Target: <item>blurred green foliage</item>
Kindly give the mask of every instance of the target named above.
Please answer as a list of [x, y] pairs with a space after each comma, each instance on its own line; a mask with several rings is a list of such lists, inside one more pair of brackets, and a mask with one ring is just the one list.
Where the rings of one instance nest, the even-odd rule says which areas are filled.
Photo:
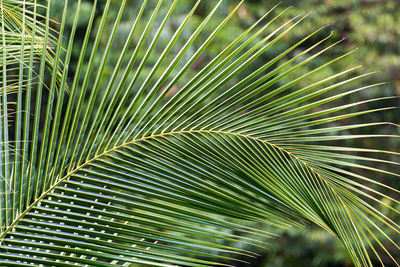
[[[291, 18], [300, 14], [309, 14], [306, 19], [285, 36], [284, 41], [277, 44], [257, 60], [260, 64], [267, 61], [315, 30], [324, 27], [313, 37], [295, 50], [294, 54], [331, 34], [331, 38], [327, 42], [326, 46], [340, 41], [340, 43], [304, 67], [287, 77], [286, 81], [297, 77], [347, 52], [357, 49], [357, 51], [297, 85], [301, 87], [352, 67], [363, 65], [354, 75], [370, 72], [378, 72], [354, 83], [350, 89], [378, 82], [387, 82], [387, 83], [348, 97], [347, 102], [354, 102], [373, 97], [400, 96], [400, 6], [398, 0], [307, 0], [301, 1], [247, 0], [239, 9], [237, 14], [227, 25], [194, 65], [187, 76], [179, 83], [184, 83], [206, 63], [223, 50], [225, 46], [275, 5], [281, 2], [270, 14], [269, 19], [290, 7], [267, 31], [271, 32]], [[351, 262], [340, 243], [327, 233], [311, 225], [310, 230], [298, 229], [280, 232], [281, 237], [274, 240], [268, 240], [267, 248], [259, 251], [262, 255], [251, 264], [257, 266], [352, 266]], [[126, 10], [116, 37], [115, 48], [110, 56], [109, 69], [106, 69], [106, 75], [111, 73], [127, 36], [135, 19], [142, 1], [131, 1], [127, 3]], [[180, 0], [172, 18], [161, 36], [162, 40], [150, 56], [150, 63], [145, 66], [144, 72], [149, 71], [163, 49], [162, 44], [166, 44], [184, 17], [194, 4], [195, 0]], [[355, 118], [359, 123], [378, 121], [385, 121], [399, 123], [400, 113], [398, 109]], [[78, 25], [77, 39], [83, 39], [86, 27], [85, 17], [88, 20], [94, 1], [83, 1], [82, 18]], [[215, 0], [203, 0], [193, 18], [193, 25], [198, 25], [204, 17], [216, 4]], [[215, 19], [209, 23], [215, 27], [223, 17], [229, 13], [239, 1], [233, 0], [223, 0]], [[392, 139], [385, 142], [362, 144], [370, 148], [385, 149], [399, 152], [400, 145], [399, 140]], [[399, 106], [399, 98], [393, 98], [383, 102], [373, 102], [364, 107], [370, 109], [385, 106]], [[54, 8], [58, 13], [52, 15], [55, 20], [54, 27], [60, 19], [64, 1], [53, 1]], [[195, 29], [189, 27], [184, 30], [181, 40], [174, 46], [176, 50], [183, 46], [185, 41]], [[400, 133], [399, 128], [389, 125], [374, 130], [382, 134]], [[100, 49], [106, 45], [108, 35], [114, 23], [110, 20], [106, 25], [105, 33], [100, 44]], [[99, 0], [97, 14], [100, 18], [106, 0]], [[118, 9], [111, 8], [109, 18], [115, 18]], [[80, 49], [75, 49], [72, 60], [78, 60]], [[210, 32], [200, 34], [200, 41], [204, 40]], [[120, 5], [120, 0], [112, 0], [112, 5]], [[400, 187], [400, 182], [392, 182], [392, 187]], [[243, 73], [230, 83], [237, 82]], [[188, 57], [195, 52], [189, 50]], [[373, 176], [377, 180], [386, 178]], [[363, 142], [358, 139], [350, 142]], [[154, 6], [154, 2], [150, 1], [150, 6]], [[135, 47], [136, 38], [131, 47]], [[337, 123], [345, 124], [345, 120]], [[97, 58], [97, 64], [102, 58]], [[284, 59], [279, 63], [284, 65]], [[369, 129], [361, 129], [360, 132], [365, 131]]]

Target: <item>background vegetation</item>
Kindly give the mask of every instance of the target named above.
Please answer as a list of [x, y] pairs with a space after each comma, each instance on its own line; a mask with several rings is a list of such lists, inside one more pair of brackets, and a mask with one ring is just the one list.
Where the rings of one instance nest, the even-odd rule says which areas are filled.
[[[360, 86], [386, 80], [387, 84], [349, 96], [346, 102], [354, 102], [373, 97], [400, 96], [400, 6], [397, 0], [307, 0], [301, 1], [247, 0], [238, 13], [222, 31], [217, 40], [212, 43], [199, 61], [192, 67], [191, 72], [195, 73], [202, 64], [213, 58], [235, 36], [234, 32], [240, 32], [253, 23], [277, 3], [282, 2], [273, 12], [278, 14], [289, 6], [293, 6], [286, 12], [278, 23], [290, 17], [300, 14], [310, 12], [308, 18], [286, 36], [284, 41], [275, 46], [275, 51], [264, 54], [258, 61], [267, 61], [294, 42], [319, 27], [327, 26], [316, 35], [293, 52], [297, 53], [310, 44], [328, 35], [333, 31], [333, 38], [329, 42], [334, 42], [345, 38], [340, 44], [315, 60], [315, 66], [334, 58], [346, 51], [358, 48], [358, 51], [314, 75], [312, 79], [318, 80], [351, 66], [362, 65], [357, 74], [377, 71], [378, 73], [358, 82]], [[263, 250], [262, 256], [253, 262], [253, 266], [317, 266], [350, 266], [351, 262], [343, 248], [338, 242], [326, 232], [318, 228], [312, 228], [311, 231], [294, 230], [281, 232], [282, 237], [271, 241], [267, 251]], [[122, 46], [142, 1], [128, 1], [121, 27], [118, 32], [116, 46]], [[349, 119], [349, 125], [355, 120], [359, 123], [379, 121], [388, 121], [399, 124], [400, 112], [397, 108], [393, 110]], [[400, 140], [392, 139], [382, 142], [370, 143], [362, 145], [372, 148], [400, 151]], [[201, 3], [194, 19], [199, 21], [214, 6], [216, 1], [207, 0]], [[161, 37], [167, 40], [172, 35], [183, 17], [175, 16], [170, 19], [166, 28], [170, 30]], [[53, 11], [61, 11], [51, 15], [55, 20], [55, 24], [61, 19], [62, 1], [53, 1]], [[193, 0], [179, 0], [177, 11], [187, 12], [193, 4]], [[219, 11], [228, 13], [238, 1], [232, 0], [224, 0]], [[384, 127], [375, 128], [376, 134], [392, 134], [395, 128], [389, 125]], [[310, 64], [285, 79], [290, 79], [306, 72], [313, 68], [313, 64]], [[85, 1], [82, 10], [87, 10], [87, 14], [83, 14], [82, 18], [89, 18], [92, 1]], [[394, 106], [399, 106], [399, 98], [386, 100], [385, 105]], [[83, 39], [86, 20], [81, 18], [81, 37]], [[73, 54], [73, 61], [78, 59], [80, 51], [77, 47]], [[379, 107], [380, 102], [372, 102], [368, 108], [373, 109]], [[105, 32], [110, 32], [113, 24], [107, 22]], [[313, 80], [308, 79], [296, 86], [301, 87], [306, 83], [310, 84]], [[390, 184], [395, 188], [400, 188], [400, 181]], [[148, 68], [150, 69], [156, 58], [149, 61]], [[117, 60], [117, 55], [110, 54], [110, 58]], [[347, 145], [352, 146], [352, 142], [363, 142], [355, 139]], [[117, 12], [117, 8], [111, 8], [109, 12]], [[365, 128], [357, 130], [361, 135]], [[347, 120], [341, 120], [340, 124], [345, 124]], [[384, 177], [375, 176], [378, 181]], [[119, 0], [112, 3], [117, 5]], [[78, 39], [80, 30], [78, 25]], [[188, 34], [192, 30], [187, 28]], [[100, 1], [100, 6], [105, 4]], [[182, 43], [175, 46], [181, 47]], [[100, 49], [106, 45], [100, 45]]]

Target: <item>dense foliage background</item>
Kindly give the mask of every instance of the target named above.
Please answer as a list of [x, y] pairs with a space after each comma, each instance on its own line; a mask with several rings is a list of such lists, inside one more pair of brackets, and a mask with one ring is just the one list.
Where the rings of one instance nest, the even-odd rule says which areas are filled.
[[[284, 41], [258, 59], [262, 62], [266, 61], [304, 36], [321, 27], [327, 26], [308, 42], [314, 42], [332, 33], [333, 35], [329, 42], [333, 43], [344, 38], [339, 44], [308, 65], [285, 79], [291, 79], [308, 71], [322, 62], [327, 62], [339, 55], [357, 48], [356, 52], [320, 72], [297, 86], [301, 87], [314, 81], [354, 66], [362, 65], [357, 74], [377, 71], [377, 73], [352, 84], [352, 88], [382, 81], [388, 82], [373, 89], [349, 96], [346, 102], [352, 102], [373, 97], [400, 96], [400, 6], [397, 0], [306, 0], [302, 1], [246, 0], [239, 10], [237, 14], [223, 30], [217, 39], [209, 47], [191, 70], [194, 74], [206, 62], [212, 58], [241, 31], [249, 26], [279, 2], [282, 2], [273, 12], [278, 14], [288, 7], [293, 6], [286, 11], [270, 30], [271, 31], [291, 17], [310, 12], [308, 17], [285, 37]], [[281, 237], [268, 241], [267, 249], [260, 249], [261, 256], [253, 262], [253, 266], [351, 266], [351, 262], [340, 243], [323, 230], [311, 226], [310, 232], [299, 229], [281, 232]], [[121, 28], [118, 32], [116, 46], [122, 46], [142, 1], [128, 1]], [[399, 108], [388, 111], [349, 119], [361, 123], [365, 122], [384, 121], [399, 123], [400, 113]], [[362, 145], [372, 148], [400, 151], [400, 139], [383, 140]], [[200, 20], [218, 1], [208, 0], [202, 2], [193, 20]], [[393, 98], [383, 101], [373, 102], [367, 107], [371, 109], [383, 106], [399, 106], [399, 98]], [[88, 14], [83, 14], [80, 24], [82, 31], [77, 33], [83, 38], [86, 20], [82, 18], [88, 18], [93, 1], [86, 1], [83, 5]], [[234, 0], [224, 0], [219, 10], [220, 15], [228, 13], [239, 2]], [[171, 35], [184, 17], [173, 16], [166, 28]], [[180, 0], [176, 11], [187, 12], [193, 4], [195, 0]], [[391, 125], [374, 129], [382, 134], [392, 134], [399, 129]], [[56, 24], [61, 17], [62, 1], [53, 1], [53, 5], [61, 5], [51, 10], [59, 10], [61, 14], [52, 14]], [[293, 53], [297, 53], [310, 44], [306, 42]], [[111, 31], [113, 23], [107, 23], [105, 32]], [[400, 182], [392, 180], [391, 186], [399, 188]], [[76, 61], [80, 52], [77, 48], [73, 56]], [[100, 0], [99, 14], [106, 1]], [[367, 130], [371, 133], [369, 129], [360, 128], [360, 134]], [[363, 142], [355, 139], [347, 145], [352, 146], [352, 142]], [[385, 179], [383, 174], [382, 177], [375, 176], [376, 180]], [[166, 41], [169, 37], [167, 33], [163, 33]], [[399, 252], [392, 252], [396, 256], [400, 258]], [[111, 8], [109, 12], [117, 12], [115, 8]], [[117, 55], [109, 57], [117, 61]], [[118, 5], [120, 1], [114, 0], [113, 4]], [[183, 43], [175, 45], [180, 48]], [[148, 70], [153, 66], [149, 63]], [[178, 84], [174, 90], [179, 90]], [[155, 48], [161, 50], [162, 46]], [[158, 58], [154, 58], [152, 64]], [[341, 124], [346, 123], [344, 119]]]

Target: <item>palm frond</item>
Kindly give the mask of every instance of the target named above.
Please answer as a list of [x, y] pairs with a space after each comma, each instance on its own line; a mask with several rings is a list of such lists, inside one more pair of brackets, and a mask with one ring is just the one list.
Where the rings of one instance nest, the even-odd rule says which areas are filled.
[[[399, 165], [397, 151], [381, 151], [360, 147], [349, 147], [345, 141], [368, 138], [398, 138], [398, 135], [356, 134], [351, 132], [364, 127], [379, 127], [388, 123], [375, 122], [347, 125], [340, 123], [346, 119], [376, 112], [388, 112], [392, 107], [383, 106], [372, 110], [348, 111], [369, 102], [384, 103], [388, 98], [371, 99], [347, 104], [337, 104], [348, 95], [380, 86], [376, 84], [357, 88], [353, 83], [370, 74], [355, 76], [355, 66], [302, 88], [298, 84], [354, 52], [345, 53], [294, 79], [286, 79], [336, 45], [330, 35], [299, 51], [324, 28], [311, 33], [262, 64], [257, 61], [264, 53], [278, 50], [277, 44], [295, 27], [299, 27], [307, 15], [297, 16], [276, 26], [283, 12], [275, 16], [269, 12], [231, 42], [213, 59], [192, 74], [191, 68], [236, 13], [242, 1], [222, 20], [216, 16], [220, 3], [197, 25], [191, 20], [201, 1], [196, 2], [166, 43], [160, 42], [162, 36], [178, 2], [143, 1], [116, 62], [111, 62], [110, 57], [127, 1], [121, 0], [116, 18], [110, 17], [111, 1], [107, 1], [96, 24], [97, 0], [93, 5], [82, 44], [76, 44], [75, 37], [81, 9], [81, 0], [75, 6], [65, 0], [59, 29], [51, 29], [51, 0], [45, 8], [35, 1], [10, 1], [2, 1], [2, 92], [0, 144], [1, 179], [0, 184], [0, 262], [2, 266], [58, 266], [75, 265], [108, 266], [136, 264], [163, 266], [179, 265], [186, 266], [226, 265], [240, 256], [249, 259], [256, 256], [252, 248], [266, 246], [257, 236], [267, 238], [274, 237], [274, 233], [258, 229], [253, 222], [280, 228], [299, 227], [316, 224], [341, 240], [356, 266], [371, 266], [384, 255], [399, 265], [391, 253], [400, 247], [388, 232], [400, 233], [399, 224], [379, 210], [381, 204], [396, 214], [400, 212], [386, 201], [397, 203], [399, 190], [373, 178], [374, 172], [396, 177], [400, 175], [373, 165]], [[16, 92], [16, 122], [10, 126], [7, 120], [7, 91], [10, 87]], [[73, 73], [70, 69], [72, 52], [77, 45], [82, 48]], [[246, 73], [252, 63], [261, 65], [254, 72]], [[113, 27], [110, 33], [103, 32], [111, 18]], [[70, 30], [67, 46], [63, 46], [67, 26]], [[13, 65], [17, 65], [17, 78], [8, 69]], [[13, 13], [13, 23], [6, 19], [5, 12]], [[246, 249], [235, 247], [232, 243], [246, 243]], [[15, 150], [8, 149], [10, 143], [15, 144]], [[73, 25], [65, 24], [72, 16]], [[38, 9], [47, 12], [43, 17]], [[105, 71], [111, 64], [112, 72]], [[183, 41], [183, 47], [175, 47]]]

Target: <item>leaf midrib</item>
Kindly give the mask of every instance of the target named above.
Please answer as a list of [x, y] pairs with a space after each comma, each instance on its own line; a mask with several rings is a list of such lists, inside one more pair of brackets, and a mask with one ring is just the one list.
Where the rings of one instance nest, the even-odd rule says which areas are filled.
[[[70, 177], [75, 173], [81, 170], [88, 165], [94, 161], [117, 150], [136, 143], [165, 136], [171, 136], [181, 134], [206, 133], [210, 133], [230, 135], [238, 136], [251, 139], [257, 141], [271, 145], [280, 149], [297, 158], [297, 160], [302, 161], [301, 159], [296, 156], [291, 152], [287, 151], [280, 147], [265, 140], [247, 135], [242, 134], [238, 133], [214, 130], [183, 130], [157, 134], [143, 137], [126, 142], [107, 150], [102, 153], [95, 156], [89, 160], [78, 166], [68, 173], [54, 184], [49, 189], [44, 192], [21, 213], [6, 229], [0, 236], [0, 244], [4, 241], [7, 235], [18, 223], [21, 219], [35, 207], [42, 200], [52, 191], [60, 184]], [[315, 170], [309, 166], [309, 168], [325, 181], [328, 186], [330, 186], [328, 182]]]

